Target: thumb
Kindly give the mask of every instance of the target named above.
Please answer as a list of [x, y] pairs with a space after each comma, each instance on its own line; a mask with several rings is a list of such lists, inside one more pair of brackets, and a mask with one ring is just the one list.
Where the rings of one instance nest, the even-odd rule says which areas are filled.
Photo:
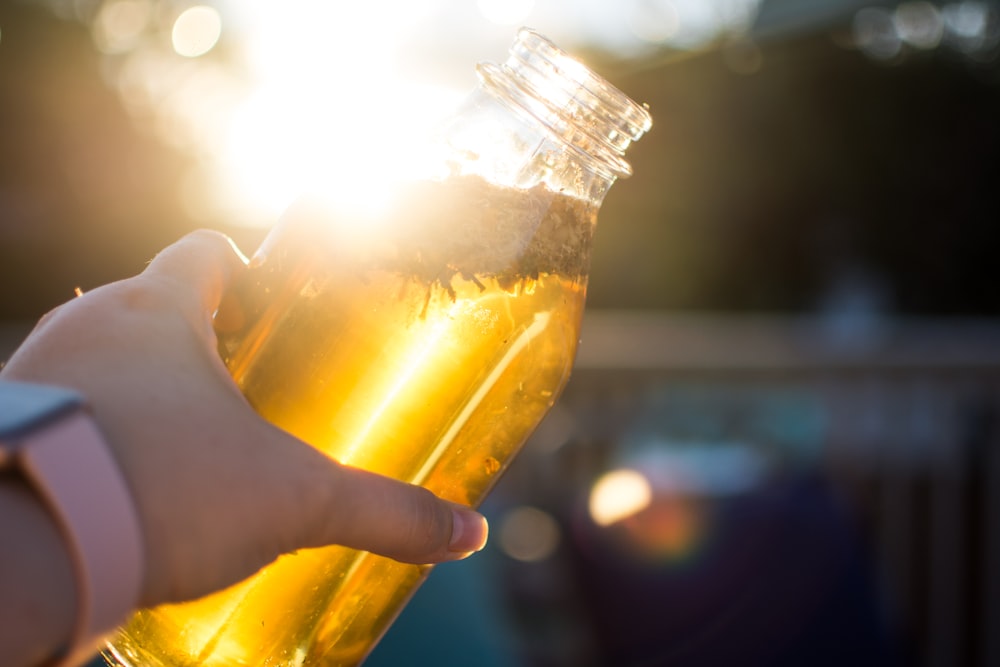
[[303, 534], [287, 536], [290, 548], [336, 544], [381, 554], [400, 561], [420, 564], [457, 560], [482, 549], [487, 539], [488, 527], [484, 517], [472, 509], [440, 499], [426, 489], [374, 473], [338, 463], [316, 450], [310, 449], [307, 477], [313, 478], [297, 487], [301, 489], [314, 489], [316, 494], [307, 503], [311, 511], [299, 512], [308, 517], [299, 527]]

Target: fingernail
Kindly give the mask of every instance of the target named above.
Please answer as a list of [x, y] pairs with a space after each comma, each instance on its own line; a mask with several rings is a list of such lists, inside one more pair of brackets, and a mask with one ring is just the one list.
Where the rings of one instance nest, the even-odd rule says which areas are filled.
[[476, 511], [460, 508], [453, 508], [453, 525], [451, 539], [449, 543], [449, 551], [456, 553], [469, 553], [479, 551], [484, 547], [488, 536], [488, 525], [486, 519]]

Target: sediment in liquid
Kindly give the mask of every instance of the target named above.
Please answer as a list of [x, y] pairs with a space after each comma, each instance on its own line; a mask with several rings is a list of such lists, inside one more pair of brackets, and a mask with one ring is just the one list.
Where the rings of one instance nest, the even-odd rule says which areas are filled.
[[[595, 209], [581, 201], [539, 188], [528, 190], [499, 189], [475, 178], [458, 178], [414, 190], [400, 202], [388, 240], [374, 238], [346, 249], [337, 233], [298, 221], [269, 239], [219, 315], [220, 352], [248, 401], [266, 418], [342, 462], [419, 484], [452, 501], [476, 506], [557, 397], [568, 376], [576, 346]], [[353, 665], [363, 659], [429, 570], [338, 546], [285, 555], [249, 580], [202, 600], [139, 612], [113, 645], [118, 659], [132, 666]], [[315, 252], [315, 243], [323, 243], [329, 252]]]

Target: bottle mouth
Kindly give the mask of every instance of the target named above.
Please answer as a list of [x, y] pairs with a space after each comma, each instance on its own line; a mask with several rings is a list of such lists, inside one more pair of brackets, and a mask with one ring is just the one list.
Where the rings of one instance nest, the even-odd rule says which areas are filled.
[[507, 60], [500, 66], [490, 63], [481, 63], [476, 70], [484, 80], [511, 93], [521, 106], [547, 126], [553, 133], [568, 144], [601, 160], [617, 177], [628, 177], [633, 171], [623, 157], [626, 149], [651, 128], [652, 120], [648, 110], [533, 29], [521, 28]]

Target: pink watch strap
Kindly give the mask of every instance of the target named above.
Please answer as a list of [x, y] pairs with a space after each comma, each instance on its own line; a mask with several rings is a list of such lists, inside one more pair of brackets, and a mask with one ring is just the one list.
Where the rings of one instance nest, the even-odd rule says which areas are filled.
[[21, 465], [29, 472], [57, 518], [69, 545], [78, 583], [78, 618], [71, 642], [58, 665], [73, 665], [92, 657], [101, 640], [124, 620], [138, 602], [143, 580], [143, 542], [141, 529], [130, 492], [99, 430], [87, 413], [82, 409], [32, 434], [31, 445], [20, 451]]

